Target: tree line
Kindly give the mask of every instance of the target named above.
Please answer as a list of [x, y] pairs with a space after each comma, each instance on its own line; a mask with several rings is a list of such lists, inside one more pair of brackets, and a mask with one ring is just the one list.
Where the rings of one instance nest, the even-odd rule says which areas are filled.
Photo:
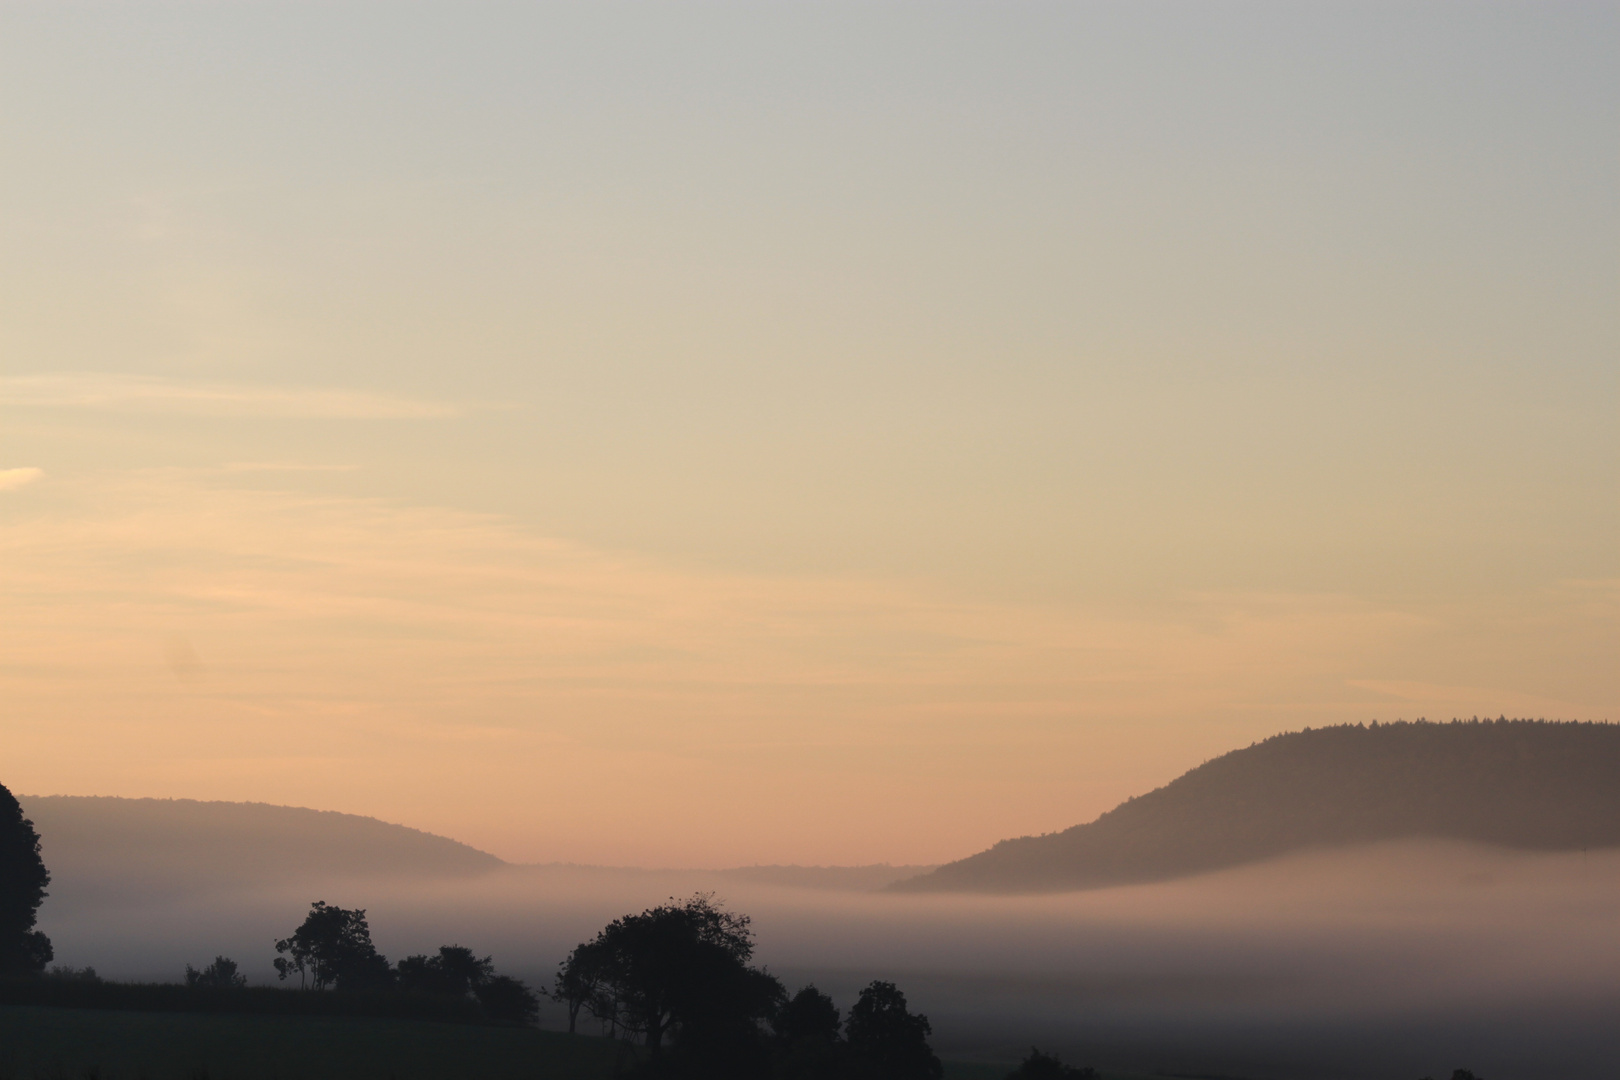
[[[643, 1052], [639, 1074], [672, 1080], [940, 1080], [944, 1067], [928, 1042], [933, 1030], [927, 1016], [912, 1011], [903, 992], [892, 982], [877, 980], [864, 987], [845, 1017], [827, 994], [808, 984], [791, 994], [777, 977], [751, 964], [755, 945], [749, 916], [726, 910], [709, 895], [699, 894], [683, 902], [674, 901], [611, 921], [591, 940], [578, 944], [559, 965], [550, 996], [566, 1008], [569, 1033], [576, 1033], [582, 1016], [592, 1018], [611, 1036], [639, 1043]], [[1095, 1080], [1096, 1072], [1064, 1065], [1058, 1058], [1033, 1050], [1008, 1080]]]
[[755, 946], [749, 916], [727, 911], [702, 893], [684, 902], [672, 902], [612, 921], [591, 940], [577, 945], [558, 967], [551, 996], [566, 1007], [569, 1033], [576, 1032], [582, 1014], [597, 1020], [610, 1036], [640, 1043], [645, 1055], [639, 1071], [655, 1076], [811, 1080], [822, 1077], [870, 1078], [874, 1080], [940, 1080], [943, 1067], [927, 1042], [932, 1030], [926, 1016], [910, 1012], [904, 995], [891, 983], [876, 981], [864, 989], [845, 1020], [830, 998], [811, 985], [790, 996], [778, 978], [751, 964]]
[[[316, 900], [302, 924], [288, 938], [276, 940], [274, 966], [280, 981], [297, 976], [301, 990], [390, 991], [456, 1000], [474, 999], [489, 1020], [527, 1025], [538, 1021], [539, 999], [521, 980], [495, 972], [492, 956], [478, 957], [474, 951], [461, 945], [441, 946], [436, 953], [407, 956], [392, 966], [373, 944], [365, 909], [346, 909]], [[235, 978], [236, 964], [220, 956], [212, 967], [195, 976], [211, 985], [225, 985], [224, 980]], [[188, 964], [188, 983], [193, 978]]]

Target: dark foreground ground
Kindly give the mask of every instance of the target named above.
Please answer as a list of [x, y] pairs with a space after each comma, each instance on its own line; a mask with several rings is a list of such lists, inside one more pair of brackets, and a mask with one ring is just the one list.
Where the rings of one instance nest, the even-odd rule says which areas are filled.
[[0, 1006], [0, 1078], [7, 1080], [77, 1080], [96, 1075], [102, 1080], [277, 1080], [293, 1080], [424, 1080], [453, 1077], [544, 1080], [592, 1080], [613, 1075], [616, 1047], [606, 1040], [523, 1029], [373, 1018], [195, 1014]]
[[[0, 1006], [0, 1080], [275, 1080], [607, 1080], [629, 1062], [621, 1047], [606, 1039], [524, 1029], [370, 1018], [195, 1014]], [[948, 1062], [946, 1080], [1000, 1080], [1007, 1067]]]

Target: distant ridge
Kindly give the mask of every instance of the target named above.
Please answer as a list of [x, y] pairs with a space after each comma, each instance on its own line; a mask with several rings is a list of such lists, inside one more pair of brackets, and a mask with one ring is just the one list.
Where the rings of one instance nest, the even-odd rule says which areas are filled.
[[686, 875], [703, 882], [738, 881], [794, 888], [851, 892], [876, 891], [934, 868], [926, 865], [803, 866], [763, 865], [707, 870], [678, 870], [560, 864], [513, 864], [453, 839], [359, 815], [261, 803], [85, 796], [19, 796], [19, 801], [40, 832], [54, 895], [182, 893], [200, 888], [228, 889], [357, 878], [454, 879], [500, 871], [520, 875], [564, 870], [591, 875]]
[[1207, 762], [1153, 792], [1129, 800], [1095, 820], [1057, 833], [1003, 841], [983, 852], [889, 887], [898, 891], [1029, 892], [1067, 890], [1163, 880], [1247, 863], [1307, 848], [1417, 837], [1445, 838], [1526, 849], [1565, 850], [1620, 845], [1620, 725], [1501, 719], [1493, 721], [1415, 722], [1338, 726], [1279, 735]]
[[268, 804], [167, 799], [76, 796], [19, 796], [19, 801], [40, 832], [44, 857], [57, 880], [150, 885], [185, 882], [189, 885], [237, 886], [318, 877], [462, 877], [490, 872], [506, 865], [497, 857], [452, 839], [358, 815]]

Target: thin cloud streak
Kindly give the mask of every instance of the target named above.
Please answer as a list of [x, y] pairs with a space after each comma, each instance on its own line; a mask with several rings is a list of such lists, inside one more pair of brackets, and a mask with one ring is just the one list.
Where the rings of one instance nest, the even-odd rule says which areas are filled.
[[18, 467], [6, 469], [0, 469], [0, 491], [15, 489], [34, 482], [43, 475], [43, 470], [36, 467]]
[[265, 472], [292, 473], [351, 472], [358, 471], [361, 466], [350, 464], [326, 464], [287, 462], [228, 462], [220, 467], [221, 473], [261, 473]]
[[334, 419], [428, 419], [461, 417], [469, 410], [465, 405], [410, 399], [339, 388], [270, 386], [242, 383], [181, 381], [150, 376], [89, 372], [78, 373], [0, 377], [0, 406], [32, 408], [61, 408], [133, 413], [152, 413], [212, 417], [268, 417]]

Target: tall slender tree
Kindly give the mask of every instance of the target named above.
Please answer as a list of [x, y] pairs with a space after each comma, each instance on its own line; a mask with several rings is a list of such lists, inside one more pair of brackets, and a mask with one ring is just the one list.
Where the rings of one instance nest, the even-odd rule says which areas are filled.
[[0, 784], [0, 974], [32, 974], [42, 972], [55, 955], [49, 937], [35, 929], [37, 910], [45, 897], [50, 878], [42, 857], [40, 838], [31, 821], [24, 816], [20, 804], [6, 787]]
[[550, 995], [553, 1000], [566, 1005], [568, 1017], [568, 1034], [576, 1034], [578, 1017], [582, 1008], [605, 1020], [612, 1020], [617, 1015], [617, 1004], [610, 998], [611, 989], [609, 964], [612, 958], [607, 954], [605, 946], [598, 942], [586, 942], [578, 945], [559, 966]]

